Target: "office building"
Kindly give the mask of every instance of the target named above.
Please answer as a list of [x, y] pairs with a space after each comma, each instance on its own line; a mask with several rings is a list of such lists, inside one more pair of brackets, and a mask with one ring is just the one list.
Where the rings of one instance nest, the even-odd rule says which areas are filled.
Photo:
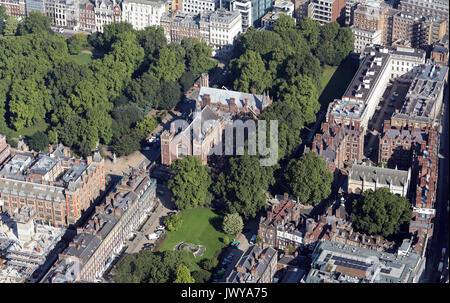
[[[179, 43], [185, 38], [194, 38], [200, 40], [200, 29], [199, 16], [192, 14], [186, 14], [179, 11], [174, 11], [170, 13], [168, 12], [163, 13], [161, 17], [160, 25], [164, 28], [164, 30], [168, 43], [175, 42]], [[210, 41], [204, 41], [208, 43]]]
[[95, 213], [83, 227], [77, 228], [77, 234], [66, 249], [60, 254], [57, 261], [41, 282], [47, 283], [88, 282], [94, 282], [101, 278], [104, 272], [111, 264], [113, 260], [120, 254], [126, 240], [132, 237], [137, 228], [141, 225], [155, 204], [156, 190], [156, 179], [150, 179], [144, 170], [133, 169], [130, 175], [125, 175], [116, 186], [116, 191], [109, 194], [101, 205], [97, 206]]
[[183, 0], [182, 3], [182, 12], [185, 13], [199, 14], [200, 13], [210, 11], [214, 11], [220, 8], [220, 0]]
[[328, 23], [336, 21], [343, 25], [345, 22], [345, 12], [346, 0], [311, 0], [308, 6], [308, 17], [318, 22], [322, 25]]
[[1, 211], [6, 212], [11, 215], [18, 209], [27, 205], [35, 209], [37, 219], [59, 226], [67, 226], [76, 223], [81, 216], [101, 194], [105, 188], [105, 182], [104, 161], [99, 152], [95, 152], [93, 156], [89, 156], [86, 160], [69, 157], [67, 150], [60, 146], [52, 153], [17, 153], [4, 163], [0, 171], [0, 189]]
[[122, 3], [122, 20], [128, 22], [133, 25], [133, 28], [137, 30], [141, 30], [147, 27], [156, 25], [160, 25], [161, 16], [162, 16], [164, 12], [168, 11], [168, 7], [169, 3], [168, 0], [124, 0]]
[[404, 247], [407, 251], [406, 255], [402, 249], [396, 254], [376, 251], [344, 244], [330, 242], [325, 240], [318, 245], [313, 253], [312, 267], [305, 280], [306, 283], [417, 283], [422, 275], [425, 265], [425, 260], [419, 255], [411, 251], [411, 246]]

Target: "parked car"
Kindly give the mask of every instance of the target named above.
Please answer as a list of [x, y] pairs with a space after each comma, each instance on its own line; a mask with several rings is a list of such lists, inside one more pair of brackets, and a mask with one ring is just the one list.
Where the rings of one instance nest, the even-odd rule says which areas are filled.
[[159, 191], [158, 189], [157, 194], [162, 195], [164, 195], [164, 191], [160, 190]]
[[256, 235], [255, 233], [251, 238], [250, 243], [251, 244], [253, 245], [254, 243], [255, 245]]
[[147, 239], [149, 240], [156, 239], [160, 238], [158, 237], [160, 236], [155, 233], [147, 235]]
[[157, 227], [156, 230], [165, 230], [165, 227], [161, 225]]
[[176, 215], [176, 212], [175, 212], [171, 211], [173, 212], [168, 212], [167, 215]]

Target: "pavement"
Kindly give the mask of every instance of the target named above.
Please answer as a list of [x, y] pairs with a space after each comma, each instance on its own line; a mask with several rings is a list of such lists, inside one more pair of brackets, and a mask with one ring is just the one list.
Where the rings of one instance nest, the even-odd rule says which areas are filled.
[[[439, 170], [437, 195], [436, 210], [436, 216], [434, 220], [435, 228], [428, 252], [426, 267], [423, 278], [423, 282], [428, 283], [439, 283], [441, 280], [448, 281], [448, 270], [449, 246], [449, 213], [447, 212], [447, 208], [449, 197], [449, 139], [449, 122], [448, 118], [449, 114], [449, 99], [448, 83], [445, 88], [444, 97], [445, 111], [441, 123], [442, 127], [442, 131], [440, 139], [440, 154], [443, 156], [439, 158], [439, 163], [438, 170]], [[438, 266], [442, 259], [444, 263], [443, 275], [438, 270]], [[446, 252], [445, 256], [441, 256], [442, 248], [446, 247]]]

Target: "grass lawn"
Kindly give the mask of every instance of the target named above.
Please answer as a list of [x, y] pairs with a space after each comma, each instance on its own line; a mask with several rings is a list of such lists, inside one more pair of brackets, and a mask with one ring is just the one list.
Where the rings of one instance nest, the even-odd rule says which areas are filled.
[[74, 61], [75, 62], [79, 64], [89, 64], [92, 60], [92, 55], [83, 53], [81, 53], [77, 55], [71, 55], [71, 56]]
[[39, 122], [38, 121], [35, 125], [28, 127], [21, 129], [23, 130], [17, 131], [13, 131], [11, 132], [11, 136], [17, 138], [20, 136], [18, 135], [22, 135], [22, 138], [24, 138], [28, 136], [32, 136], [35, 132], [40, 131], [41, 131], [45, 132], [49, 126], [50, 125], [43, 120]]
[[321, 105], [321, 110], [327, 110], [328, 104], [336, 98], [342, 97], [342, 96], [353, 77], [358, 67], [358, 63], [356, 60], [347, 58], [337, 67], [325, 66], [321, 80], [322, 90], [319, 98], [319, 102]]
[[222, 216], [216, 214], [209, 209], [203, 208], [198, 208], [196, 209], [192, 209], [181, 211], [180, 214], [183, 220], [181, 228], [175, 232], [167, 232], [167, 239], [161, 248], [160, 251], [172, 250], [175, 245], [181, 242], [186, 242], [205, 246], [206, 248], [205, 254], [197, 259], [192, 255], [193, 260], [198, 263], [202, 259], [215, 257], [219, 250], [221, 250], [224, 246], [220, 239], [228, 235], [219, 230], [222, 223]]

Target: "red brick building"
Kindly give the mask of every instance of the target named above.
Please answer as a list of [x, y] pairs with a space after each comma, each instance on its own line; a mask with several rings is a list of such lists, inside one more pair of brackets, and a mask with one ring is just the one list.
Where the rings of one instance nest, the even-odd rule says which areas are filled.
[[330, 114], [329, 122], [322, 122], [321, 133], [317, 133], [314, 138], [311, 148], [305, 148], [305, 152], [313, 151], [322, 156], [327, 163], [328, 170], [333, 172], [337, 169], [343, 169], [346, 164], [361, 163], [363, 158], [364, 138], [364, 129], [356, 122], [349, 125], [338, 124], [334, 122], [333, 118]]
[[79, 18], [79, 25], [81, 30], [90, 31], [88, 32], [93, 32], [96, 30], [95, 17], [95, 9], [94, 4], [90, 2], [80, 3]]
[[37, 220], [45, 221], [58, 226], [67, 226], [71, 224], [75, 224], [82, 215], [86, 211], [105, 188], [105, 182], [104, 161], [98, 152], [84, 160], [74, 158], [69, 156], [67, 150], [61, 146], [51, 153], [18, 153], [2, 165], [0, 172], [0, 210], [13, 214], [15, 210], [27, 205], [35, 209]]
[[224, 128], [224, 119], [215, 114], [207, 105], [200, 112], [199, 107], [192, 115], [190, 124], [184, 130], [176, 129], [175, 128], [174, 124], [171, 124], [171, 129], [163, 132], [161, 136], [161, 163], [165, 165], [170, 165], [176, 159], [190, 155], [194, 155], [198, 157], [202, 160], [203, 164], [207, 164], [207, 157], [212, 148], [221, 141]]
[[378, 162], [386, 163], [389, 167], [393, 168], [397, 166], [401, 169], [408, 169], [411, 165], [413, 154], [413, 150], [414, 148], [427, 143], [428, 139], [429, 133], [434, 131], [432, 128], [420, 129], [413, 126], [407, 126], [399, 127], [391, 126], [389, 119], [384, 122], [383, 132], [379, 141]]
[[289, 198], [287, 193], [284, 193], [284, 199], [279, 204], [272, 206], [267, 212], [267, 217], [261, 217], [258, 231], [258, 235], [262, 240], [262, 248], [268, 247], [270, 246], [282, 250], [286, 249], [288, 245], [292, 245], [296, 249], [302, 245], [303, 241], [303, 236], [299, 229], [301, 223], [300, 220], [300, 206], [297, 201]]

